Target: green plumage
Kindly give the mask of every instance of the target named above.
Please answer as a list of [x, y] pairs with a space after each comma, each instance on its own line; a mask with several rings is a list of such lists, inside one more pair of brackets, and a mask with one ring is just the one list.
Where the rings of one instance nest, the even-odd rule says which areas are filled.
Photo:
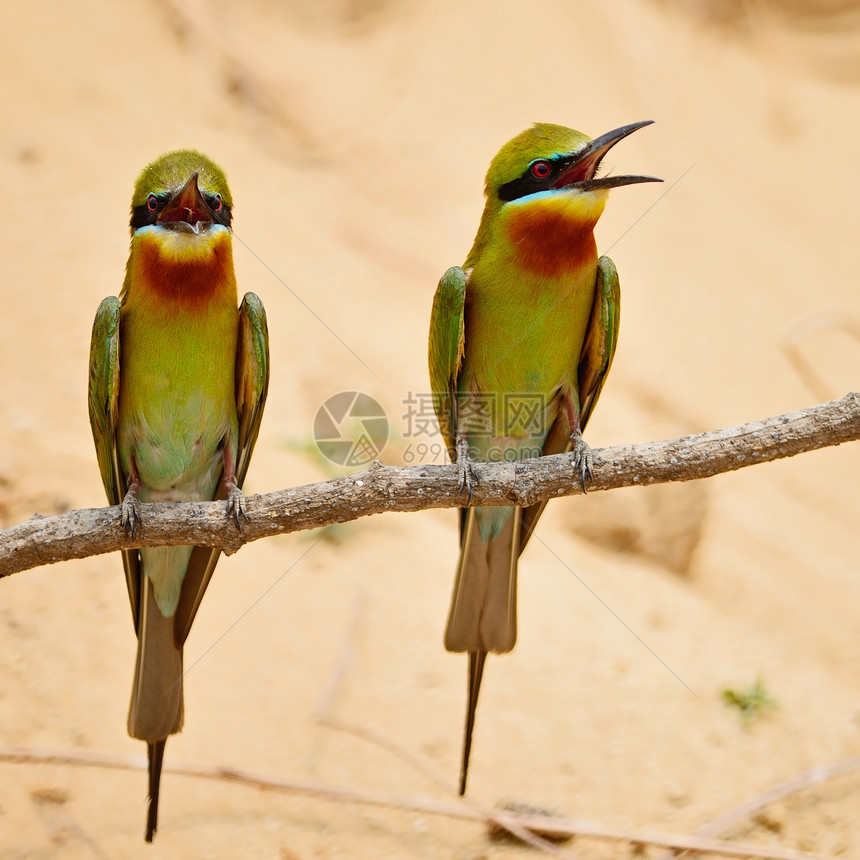
[[[89, 377], [89, 409], [98, 462], [109, 502], [122, 505], [123, 525], [133, 533], [142, 514], [139, 502], [228, 499], [228, 510], [238, 521], [245, 509], [241, 489], [257, 436], [267, 391], [269, 370], [268, 337], [264, 310], [257, 296], [248, 292], [239, 308], [233, 268], [230, 227], [231, 196], [222, 171], [200, 152], [185, 150], [163, 156], [145, 168], [136, 185], [132, 205], [132, 245], [121, 298], [109, 297], [100, 304], [93, 327]], [[182, 650], [220, 551], [200, 546], [142, 548], [122, 552], [138, 647], [128, 724], [131, 736], [147, 741], [150, 761], [150, 805], [146, 835], [150, 842], [156, 828], [160, 771], [166, 737], [180, 730], [184, 720]]]
[[[238, 444], [238, 424], [234, 375], [238, 321], [235, 293], [207, 304], [205, 312], [179, 310], [171, 303], [153, 303], [147, 291], [138, 298], [132, 285], [121, 310], [121, 344], [124, 358], [121, 375], [117, 444], [122, 472], [127, 477], [135, 466], [142, 482], [138, 495], [141, 501], [213, 500], [224, 470], [224, 447], [235, 461]], [[164, 616], [174, 615], [192, 547], [160, 547], [140, 550], [144, 571], [153, 584], [156, 602]]]
[[[592, 141], [579, 132], [556, 125], [538, 124], [510, 141], [491, 163], [486, 180], [486, 204], [474, 244], [463, 268], [450, 268], [440, 281], [433, 304], [429, 350], [430, 377], [438, 419], [452, 459], [457, 460], [466, 489], [479, 477], [475, 463], [520, 459], [569, 451], [582, 482], [590, 472], [590, 453], [581, 436], [609, 372], [617, 340], [620, 297], [616, 269], [606, 256], [598, 260], [593, 230], [607, 199], [607, 187], [651, 180], [645, 177], [594, 178], [601, 158], [615, 142], [642, 125], [629, 126]], [[447, 650], [469, 652], [469, 693], [460, 792], [465, 791], [474, 718], [486, 653], [511, 651], [516, 641], [517, 561], [545, 505], [523, 509], [509, 507], [467, 508], [461, 518], [461, 551], [445, 637]]]

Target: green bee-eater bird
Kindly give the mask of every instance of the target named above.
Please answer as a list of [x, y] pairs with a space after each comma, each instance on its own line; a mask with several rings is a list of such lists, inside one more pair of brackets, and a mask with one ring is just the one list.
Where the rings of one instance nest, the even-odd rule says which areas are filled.
[[[477, 475], [474, 463], [514, 460], [569, 451], [582, 486], [591, 474], [592, 457], [582, 435], [610, 368], [616, 344], [619, 318], [619, 287], [616, 269], [608, 257], [598, 259], [593, 231], [612, 187], [659, 180], [642, 176], [595, 177], [602, 159], [614, 144], [649, 122], [641, 122], [619, 128], [593, 140], [578, 131], [552, 124], [536, 124], [507, 143], [491, 162], [486, 178], [486, 204], [474, 244], [463, 267], [450, 268], [440, 280], [434, 299], [430, 328], [429, 363], [434, 405], [451, 458], [460, 466], [461, 488], [469, 493]], [[546, 503], [525, 507], [473, 507], [461, 511], [460, 554], [445, 640], [448, 651], [469, 653], [467, 713], [459, 790], [465, 793], [475, 713], [486, 654], [508, 652], [515, 646], [517, 562]]]
[[[246, 508], [241, 489], [258, 433], [267, 391], [269, 372], [268, 336], [264, 309], [257, 295], [248, 292], [239, 308], [232, 256], [232, 198], [223, 172], [209, 158], [191, 149], [166, 154], [146, 167], [137, 180], [131, 206], [131, 249], [121, 296], [103, 299], [93, 325], [89, 371], [89, 411], [100, 471], [109, 502], [122, 506], [122, 524], [133, 536], [140, 519], [140, 502], [227, 499], [227, 512], [238, 523]], [[145, 841], [151, 842], [157, 826], [159, 784], [166, 738], [183, 727], [183, 645], [220, 554], [217, 549], [181, 545], [128, 550], [122, 553], [138, 647], [128, 723], [129, 735], [147, 742], [149, 763], [149, 803]]]

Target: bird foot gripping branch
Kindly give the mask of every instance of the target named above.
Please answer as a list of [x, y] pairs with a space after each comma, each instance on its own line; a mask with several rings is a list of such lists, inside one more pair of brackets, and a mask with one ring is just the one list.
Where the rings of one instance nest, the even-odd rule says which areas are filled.
[[473, 486], [477, 486], [480, 482], [475, 462], [471, 458], [469, 452], [469, 445], [467, 439], [462, 439], [458, 441], [456, 450], [457, 454], [456, 464], [458, 467], [458, 471], [460, 480], [459, 487], [460, 494], [465, 490], [467, 495], [467, 507], [471, 505]]
[[585, 441], [580, 434], [575, 434], [571, 437], [572, 443], [572, 448], [570, 452], [570, 460], [579, 480], [583, 493], [587, 493], [586, 482], [593, 479], [593, 467], [594, 459], [591, 447]]
[[131, 485], [122, 500], [121, 507], [121, 524], [125, 533], [133, 539], [136, 535], [137, 527], [141, 522], [141, 508], [137, 493], [140, 487], [140, 481]]
[[241, 531], [241, 522], [240, 518], [248, 521], [245, 496], [239, 487], [234, 484], [228, 485], [227, 506], [227, 516], [232, 518], [236, 526], [237, 530]]

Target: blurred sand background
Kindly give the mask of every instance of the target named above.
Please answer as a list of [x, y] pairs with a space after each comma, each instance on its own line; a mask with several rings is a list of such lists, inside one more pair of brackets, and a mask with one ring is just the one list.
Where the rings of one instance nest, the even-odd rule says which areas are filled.
[[[368, 392], [386, 406], [394, 431], [383, 460], [401, 463], [411, 449], [401, 417], [408, 393], [427, 391], [426, 333], [435, 281], [468, 252], [481, 213], [483, 172], [501, 144], [535, 120], [568, 124], [594, 135], [638, 119], [657, 121], [612, 151], [607, 167], [665, 177], [666, 183], [615, 190], [596, 234], [619, 268], [623, 293], [622, 332], [612, 375], [588, 432], [593, 447], [665, 438], [790, 411], [857, 388], [860, 343], [834, 326], [815, 331], [799, 347], [820, 378], [816, 391], [804, 383], [782, 350], [787, 328], [823, 311], [857, 321], [860, 166], [860, 16], [845, 3], [493, 2], [489, 0], [344, 0], [0, 2], [0, 186], [4, 191], [0, 404], [0, 517], [4, 526], [54, 511], [105, 504], [85, 409], [90, 324], [99, 301], [122, 285], [131, 187], [142, 165], [169, 148], [197, 146], [226, 168], [235, 200], [236, 263], [240, 289], [258, 292], [268, 311], [273, 356], [270, 397], [246, 492], [262, 492], [328, 477], [337, 471], [313, 455], [311, 426], [322, 400], [346, 388]], [[860, 753], [860, 651], [858, 545], [860, 461], [852, 445], [695, 483], [554, 501], [521, 564], [519, 645], [512, 655], [488, 661], [473, 751], [470, 791], [482, 803], [514, 799], [609, 825], [691, 833], [730, 807], [809, 768]], [[186, 728], [167, 746], [167, 763], [190, 760], [367, 790], [450, 799], [458, 773], [465, 689], [465, 657], [445, 653], [440, 643], [458, 549], [454, 513], [435, 511], [370, 518], [320, 536], [299, 534], [258, 542], [221, 562], [186, 649]], [[165, 774], [157, 841], [144, 847], [145, 777], [141, 772], [4, 764], [0, 766], [0, 855], [4, 858], [492, 858], [533, 856], [531, 849], [488, 843], [482, 826], [423, 815], [286, 796]], [[2, 583], [0, 606], [0, 744], [145, 755], [125, 729], [135, 645], [119, 557], [105, 556], [21, 573]], [[860, 856], [860, 776], [854, 775], [786, 801], [736, 835], [745, 839], [841, 856]], [[449, 783], [449, 795], [378, 746], [317, 724], [313, 713], [339, 664], [343, 669], [331, 712], [410, 751]], [[723, 689], [747, 690], [758, 678], [779, 706], [746, 723], [721, 699]], [[582, 842], [572, 848], [587, 857], [628, 857], [629, 847]], [[348, 661], [338, 663], [352, 624]]]

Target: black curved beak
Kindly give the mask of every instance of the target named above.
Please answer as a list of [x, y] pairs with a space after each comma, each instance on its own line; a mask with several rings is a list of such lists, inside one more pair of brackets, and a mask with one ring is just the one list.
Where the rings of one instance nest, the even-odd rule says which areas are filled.
[[577, 188], [583, 191], [649, 182], [663, 182], [658, 178], [649, 176], [631, 175], [612, 176], [597, 178], [593, 178], [602, 159], [614, 145], [637, 130], [653, 123], [651, 119], [623, 126], [597, 137], [571, 156], [571, 163], [562, 172], [553, 184], [553, 188]]

